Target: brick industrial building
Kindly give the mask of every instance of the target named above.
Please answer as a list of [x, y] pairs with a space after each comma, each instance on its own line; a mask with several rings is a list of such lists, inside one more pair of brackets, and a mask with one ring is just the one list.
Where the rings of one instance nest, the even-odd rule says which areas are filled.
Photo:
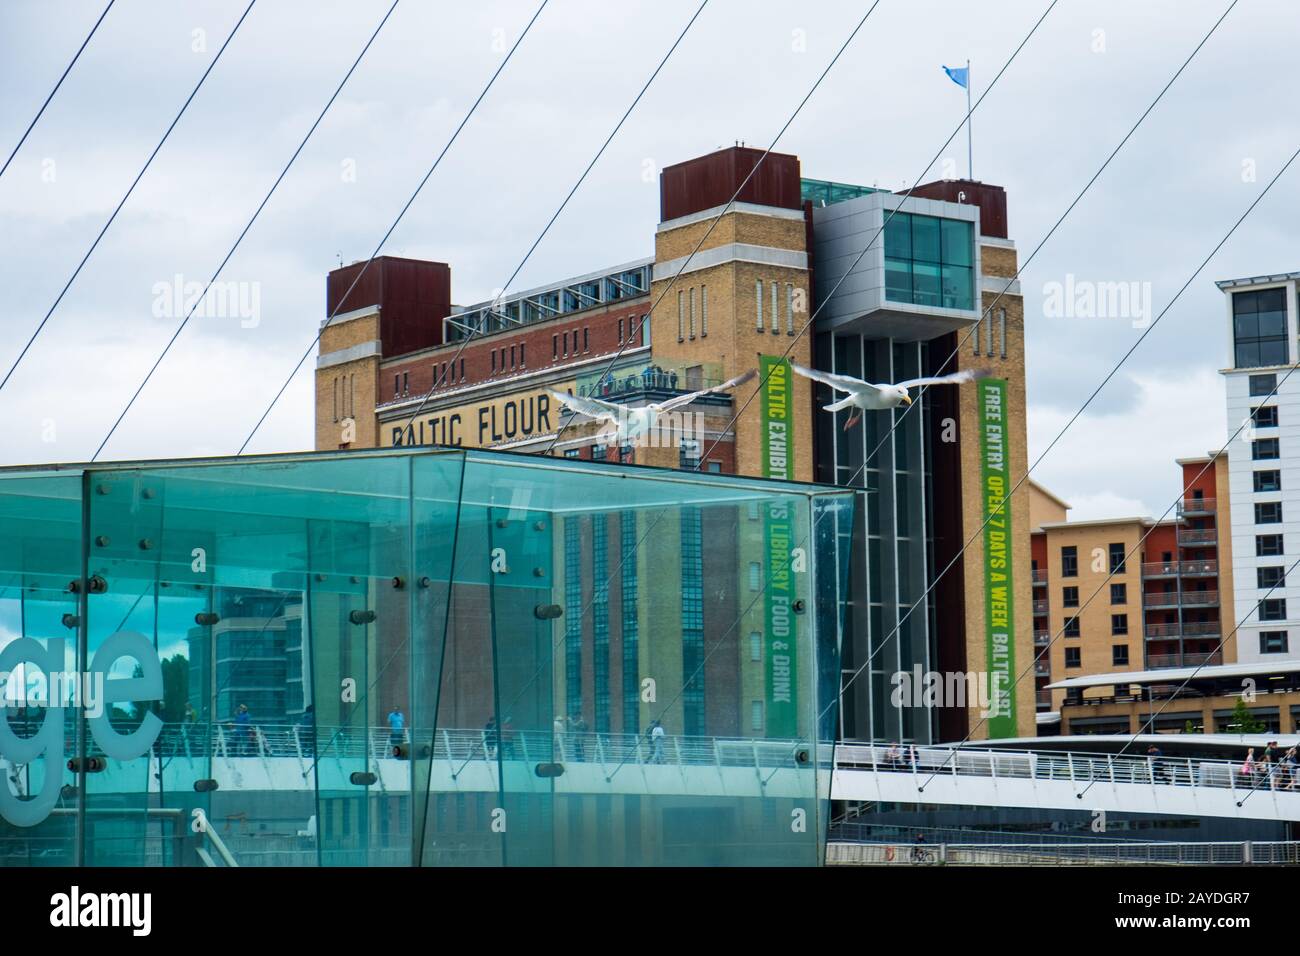
[[[736, 146], [663, 169], [653, 254], [468, 306], [452, 305], [451, 265], [387, 257], [330, 273], [316, 375], [316, 446], [322, 449], [442, 444], [552, 453], [566, 457], [860, 486], [857, 528], [841, 537], [852, 551], [852, 578], [830, 589], [844, 612], [843, 669], [865, 671], [842, 696], [843, 735], [920, 741], [1030, 732], [1035, 718], [1030, 682], [1010, 686], [1032, 657], [1028, 499], [1021, 493], [984, 529], [989, 488], [1010, 488], [1026, 468], [1023, 312], [1004, 189], [972, 181], [942, 181], [918, 186], [909, 198], [877, 189], [805, 179], [797, 155], [770, 153], [729, 208], [726, 204], [758, 162], [762, 151]], [[725, 592], [727, 601], [683, 610], [670, 631], [726, 638], [730, 672], [712, 685], [733, 687], [739, 731], [771, 733], [762, 693], [754, 691], [771, 641], [761, 614], [744, 610], [771, 570], [763, 550], [766, 515], [733, 529], [683, 525], [681, 532], [718, 543], [702, 570], [701, 593]], [[733, 392], [699, 399], [688, 408], [690, 426], [665, 445], [609, 448], [591, 421], [558, 408], [548, 389], [635, 406], [717, 384], [752, 368], [772, 373]], [[832, 394], [788, 370], [789, 361], [885, 383], [976, 366], [994, 374], [976, 385], [932, 388], [911, 412], [874, 412], [846, 431], [847, 412], [822, 412]], [[941, 708], [890, 704], [894, 676], [917, 669], [1012, 675], [996, 720], [981, 724], [978, 705]], [[640, 526], [592, 528], [600, 540], [575, 542], [556, 567], [583, 579], [566, 613], [582, 614], [603, 578], [633, 587], [646, 556], [628, 562]], [[614, 607], [572, 623], [571, 675], [604, 686], [610, 675], [603, 646], [622, 648], [624, 623]], [[950, 571], [924, 595], [970, 538], [970, 544]], [[639, 730], [631, 707], [618, 729]], [[640, 632], [641, 654], [655, 643]], [[801, 334], [814, 310], [817, 324]]]

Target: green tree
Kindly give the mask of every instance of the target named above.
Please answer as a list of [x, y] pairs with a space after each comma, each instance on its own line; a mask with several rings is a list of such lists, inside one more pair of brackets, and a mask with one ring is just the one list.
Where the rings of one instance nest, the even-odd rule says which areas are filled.
[[161, 665], [163, 678], [164, 692], [160, 718], [168, 723], [183, 723], [189, 691], [189, 659], [180, 653], [162, 661]]
[[1230, 725], [1240, 734], [1262, 733], [1266, 729], [1265, 725], [1254, 717], [1247, 707], [1244, 698], [1239, 697], [1234, 706]]

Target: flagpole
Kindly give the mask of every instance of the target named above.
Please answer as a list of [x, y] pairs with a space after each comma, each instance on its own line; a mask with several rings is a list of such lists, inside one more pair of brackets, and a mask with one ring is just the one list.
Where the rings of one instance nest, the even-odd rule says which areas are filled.
[[967, 118], [968, 136], [968, 179], [973, 180], [973, 153], [971, 119], [971, 86], [972, 80], [970, 66], [970, 61], [968, 58], [966, 76], [967, 81], [966, 85], [968, 104], [968, 114]]

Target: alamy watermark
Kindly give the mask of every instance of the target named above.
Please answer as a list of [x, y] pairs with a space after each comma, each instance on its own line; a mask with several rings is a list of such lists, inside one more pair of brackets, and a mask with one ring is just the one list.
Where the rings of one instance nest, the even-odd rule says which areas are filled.
[[895, 672], [890, 679], [895, 688], [891, 694], [891, 704], [895, 707], [959, 708], [980, 707], [980, 718], [991, 718], [1011, 715], [1011, 700], [1009, 689], [1002, 686], [1006, 676], [1000, 672], [974, 671], [924, 671], [918, 663], [912, 670]]
[[195, 281], [187, 282], [182, 274], [178, 273], [169, 281], [155, 282], [151, 288], [153, 316], [157, 318], [183, 318], [193, 310], [193, 316], [199, 318], [238, 319], [242, 328], [256, 328], [260, 323], [260, 282], [236, 280], [212, 282], [204, 294], [205, 283]]
[[1079, 280], [1070, 272], [1063, 281], [1047, 281], [1043, 287], [1044, 303], [1043, 308], [1046, 318], [1123, 319], [1129, 320], [1135, 329], [1145, 329], [1152, 321], [1152, 282], [1135, 280], [1111, 281]]

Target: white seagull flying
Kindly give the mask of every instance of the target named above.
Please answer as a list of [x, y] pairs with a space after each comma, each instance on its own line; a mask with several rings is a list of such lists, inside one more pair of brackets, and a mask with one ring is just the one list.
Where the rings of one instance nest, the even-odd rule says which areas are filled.
[[891, 409], [905, 403], [910, 405], [912, 400], [908, 393], [908, 388], [934, 385], [967, 383], [990, 377], [992, 373], [986, 369], [969, 369], [943, 376], [915, 378], [895, 384], [874, 384], [849, 376], [810, 369], [791, 362], [791, 367], [796, 373], [826, 385], [838, 392], [849, 393], [845, 397], [823, 407], [825, 411], [835, 412], [850, 407], [857, 409], [844, 424], [845, 431], [861, 419], [863, 411]]
[[581, 397], [547, 388], [549, 394], [573, 411], [609, 423], [602, 431], [608, 443], [621, 446], [629, 443], [655, 429], [662, 414], [681, 408], [706, 395], [726, 392], [751, 380], [757, 374], [753, 369], [718, 385], [675, 397], [668, 400], [639, 407], [632, 407], [589, 397]]

